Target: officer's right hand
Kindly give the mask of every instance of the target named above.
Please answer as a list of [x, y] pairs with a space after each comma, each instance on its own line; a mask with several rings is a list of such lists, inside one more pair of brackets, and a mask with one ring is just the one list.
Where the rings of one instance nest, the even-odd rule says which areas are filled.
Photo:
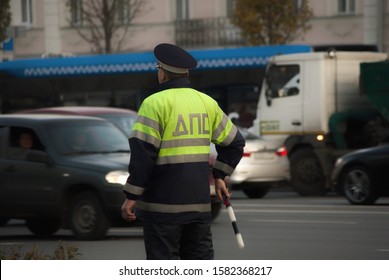
[[123, 204], [121, 208], [122, 218], [128, 221], [134, 221], [136, 220], [136, 216], [134, 212], [135, 204], [136, 206], [136, 202], [137, 201], [133, 200], [126, 199]]

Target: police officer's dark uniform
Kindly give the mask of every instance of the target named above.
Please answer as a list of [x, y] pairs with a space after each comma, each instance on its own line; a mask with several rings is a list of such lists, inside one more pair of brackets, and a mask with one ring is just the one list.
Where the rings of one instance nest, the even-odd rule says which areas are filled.
[[168, 71], [173, 77], [161, 83], [158, 91], [144, 100], [138, 112], [138, 118], [132, 130], [129, 141], [131, 149], [131, 158], [129, 166], [130, 175], [124, 188], [124, 192], [128, 201], [136, 201], [136, 215], [143, 220], [145, 247], [148, 259], [214, 259], [211, 231], [211, 212], [209, 177], [209, 164], [210, 142], [215, 143], [218, 153], [213, 170], [214, 177], [223, 179], [232, 173], [242, 156], [244, 144], [244, 139], [237, 129], [212, 98], [192, 88], [188, 78], [188, 69], [196, 68], [197, 62], [189, 53], [175, 45], [161, 44], [154, 49], [160, 71]]

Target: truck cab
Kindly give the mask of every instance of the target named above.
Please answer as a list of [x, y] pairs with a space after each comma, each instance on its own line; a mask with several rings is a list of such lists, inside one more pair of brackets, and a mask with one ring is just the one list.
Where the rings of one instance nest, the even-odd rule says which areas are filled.
[[[318, 52], [282, 55], [273, 57], [268, 64], [260, 95], [257, 111], [257, 117], [254, 123], [253, 130], [258, 133], [265, 139], [269, 139], [287, 147], [290, 163], [291, 186], [301, 195], [314, 195], [323, 194], [331, 188], [327, 180], [337, 156], [359, 146], [352, 142], [362, 135], [363, 125], [359, 125], [359, 121], [363, 124], [377, 112], [365, 96], [360, 94], [359, 88], [360, 64], [364, 62], [381, 61], [387, 58], [387, 53], [367, 52], [337, 52], [333, 50], [329, 52]], [[352, 132], [350, 119], [354, 120]]]

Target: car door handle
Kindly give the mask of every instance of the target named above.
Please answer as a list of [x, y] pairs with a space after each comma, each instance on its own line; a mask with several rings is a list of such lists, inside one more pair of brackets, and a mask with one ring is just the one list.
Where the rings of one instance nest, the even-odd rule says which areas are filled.
[[301, 126], [301, 122], [299, 121], [292, 121], [292, 125], [297, 126]]
[[4, 171], [6, 172], [10, 172], [11, 173], [15, 171], [17, 169], [13, 166], [9, 166], [5, 168]]

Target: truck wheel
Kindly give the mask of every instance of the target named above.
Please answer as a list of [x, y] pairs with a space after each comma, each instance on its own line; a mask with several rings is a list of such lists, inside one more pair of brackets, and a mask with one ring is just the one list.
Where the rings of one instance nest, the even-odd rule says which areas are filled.
[[260, 186], [262, 187], [253, 188], [255, 187], [244, 188], [242, 191], [250, 198], [263, 198], [268, 192], [270, 188], [269, 186]]
[[320, 162], [318, 158], [315, 154], [312, 149], [307, 148], [298, 150], [293, 153], [290, 158], [291, 182], [292, 187], [296, 192], [302, 196], [309, 196], [322, 195], [326, 193], [325, 184], [325, 179], [322, 168]]
[[26, 225], [29, 230], [36, 235], [41, 236], [48, 236], [53, 234], [59, 230], [60, 226], [60, 222], [58, 219], [40, 218], [32, 218], [26, 220]]
[[341, 183], [341, 187], [345, 196], [350, 203], [356, 205], [368, 205], [373, 204], [379, 197], [374, 187], [373, 179], [370, 172], [365, 168], [361, 166], [355, 166], [349, 168], [342, 173], [340, 183]]
[[100, 202], [98, 198], [93, 193], [89, 192], [84, 192], [75, 196], [72, 201], [70, 207], [70, 216], [69, 214], [70, 222], [70, 227], [74, 234], [78, 239], [87, 240], [95, 240], [100, 239], [104, 237], [110, 225], [107, 217], [103, 210]]

